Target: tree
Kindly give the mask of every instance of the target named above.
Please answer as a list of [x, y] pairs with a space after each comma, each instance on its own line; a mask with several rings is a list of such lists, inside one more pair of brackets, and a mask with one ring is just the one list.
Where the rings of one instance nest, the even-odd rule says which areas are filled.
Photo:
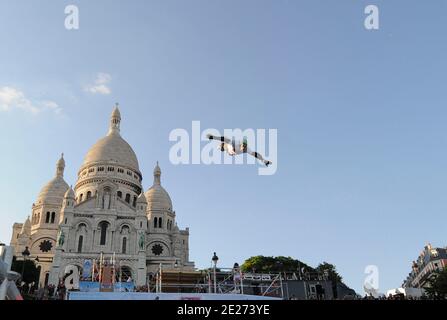
[[315, 272], [315, 269], [300, 261], [289, 257], [280, 256], [276, 257], [270, 256], [268, 257], [260, 255], [251, 257], [242, 264], [241, 269], [244, 272], [256, 272], [260, 273], [281, 272], [297, 272], [300, 268], [303, 273], [310, 272]]
[[342, 278], [337, 271], [335, 265], [331, 264], [327, 262], [323, 262], [318, 265], [316, 269], [317, 271], [318, 272], [328, 276], [328, 279], [335, 282], [342, 282]]
[[428, 280], [429, 286], [426, 290], [428, 294], [429, 297], [433, 299], [446, 299], [447, 297], [447, 268], [446, 268], [442, 271], [438, 271]]
[[251, 257], [242, 264], [241, 269], [244, 272], [269, 273], [290, 272], [294, 272], [298, 275], [304, 276], [304, 279], [318, 279], [322, 276], [327, 278], [332, 284], [332, 289], [334, 298], [338, 298], [338, 290], [339, 286], [345, 287], [347, 290], [351, 290], [355, 295], [355, 291], [351, 289], [343, 283], [343, 278], [337, 271], [335, 265], [325, 262], [319, 264], [317, 268], [313, 268], [299, 260], [288, 257], [281, 256], [275, 257], [270, 256], [270, 257], [260, 255]]
[[326, 262], [320, 263], [316, 269], [319, 273], [320, 273], [328, 277], [326, 278], [332, 282], [332, 289], [334, 298], [337, 298], [338, 296], [337, 284], [342, 283], [342, 278], [338, 273], [336, 269], [335, 265]]
[[16, 272], [20, 274], [22, 274], [22, 270], [23, 270], [24, 276], [22, 281], [27, 282], [25, 283], [30, 283], [34, 282], [37, 283], [39, 279], [40, 271], [36, 266], [34, 260], [27, 260], [26, 259], [24, 269], [23, 266], [24, 261], [22, 260], [17, 260], [16, 257], [13, 257], [13, 261], [11, 266], [11, 270]]

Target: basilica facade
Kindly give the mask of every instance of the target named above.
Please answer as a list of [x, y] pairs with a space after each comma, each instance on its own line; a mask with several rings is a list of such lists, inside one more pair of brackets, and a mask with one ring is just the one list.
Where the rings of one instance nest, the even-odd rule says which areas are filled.
[[78, 177], [73, 189], [64, 180], [65, 161], [63, 156], [57, 161], [55, 177], [43, 187], [31, 209], [31, 214], [24, 223], [14, 223], [11, 244], [15, 249], [15, 255], [20, 258], [24, 249], [29, 247], [30, 255], [40, 269], [39, 285], [56, 284], [63, 275], [67, 266], [76, 266], [81, 274], [85, 261], [94, 261], [102, 254], [107, 258], [114, 256], [115, 262], [122, 272], [133, 279], [136, 285], [145, 285], [150, 275], [156, 273], [160, 266], [166, 269], [177, 268], [187, 271], [194, 271], [194, 263], [189, 260], [189, 229], [182, 230], [178, 228], [175, 214], [170, 196], [161, 184], [161, 170], [158, 164], [154, 168], [152, 185], [145, 193], [142, 184], [143, 178], [137, 157], [130, 145], [123, 139], [120, 133], [121, 116], [117, 105], [112, 113], [107, 135], [95, 143], [87, 153], [78, 172]]

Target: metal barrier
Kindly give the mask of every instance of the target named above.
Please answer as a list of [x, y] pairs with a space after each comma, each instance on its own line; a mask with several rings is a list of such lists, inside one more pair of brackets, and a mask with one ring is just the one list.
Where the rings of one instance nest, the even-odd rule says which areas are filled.
[[244, 273], [239, 270], [236, 271], [231, 268], [220, 268], [216, 271], [212, 269], [199, 271], [191, 271], [185, 272], [174, 270], [164, 270], [160, 269], [148, 284], [147, 291], [158, 293], [187, 293], [228, 294], [244, 294], [269, 297], [283, 298], [286, 296], [287, 284], [283, 283], [283, 277], [278, 273], [262, 274], [248, 273]]

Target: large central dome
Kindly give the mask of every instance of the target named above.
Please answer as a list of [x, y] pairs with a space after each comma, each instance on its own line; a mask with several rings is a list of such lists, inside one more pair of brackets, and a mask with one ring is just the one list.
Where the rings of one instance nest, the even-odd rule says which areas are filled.
[[98, 162], [114, 162], [122, 166], [125, 166], [135, 170], [139, 171], [139, 166], [137, 158], [135, 153], [129, 144], [118, 134], [110, 134], [96, 142], [90, 149], [84, 159], [83, 165], [89, 165]]
[[119, 132], [119, 126], [121, 118], [118, 108], [115, 108], [112, 114], [109, 133], [103, 138], [96, 142], [90, 149], [86, 155], [82, 167], [91, 165], [95, 163], [115, 163], [128, 168], [135, 170], [139, 172], [139, 164], [135, 153], [131, 147], [121, 136]]

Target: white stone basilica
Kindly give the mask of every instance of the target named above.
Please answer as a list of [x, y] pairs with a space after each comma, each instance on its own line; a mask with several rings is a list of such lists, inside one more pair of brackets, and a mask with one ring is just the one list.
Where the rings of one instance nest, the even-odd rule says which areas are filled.
[[84, 261], [98, 259], [102, 251], [108, 259], [114, 252], [118, 265], [129, 273], [137, 286], [146, 284], [148, 275], [156, 273], [160, 264], [169, 269], [179, 267], [186, 271], [194, 270], [194, 263], [189, 261], [189, 229], [180, 230], [175, 221], [176, 214], [169, 195], [161, 184], [161, 172], [158, 162], [155, 168], [153, 184], [145, 194], [142, 185], [142, 177], [136, 155], [130, 146], [120, 135], [121, 116], [117, 106], [112, 112], [109, 133], [90, 148], [78, 173], [78, 178], [73, 190], [63, 179], [65, 164], [63, 154], [56, 166], [56, 175], [42, 189], [32, 207], [31, 216], [23, 223], [14, 223], [11, 244], [15, 249], [15, 255], [20, 258], [25, 247], [29, 247], [30, 259], [34, 259], [40, 268], [40, 286], [49, 283], [56, 284], [63, 275], [66, 266], [73, 265], [82, 270]]

